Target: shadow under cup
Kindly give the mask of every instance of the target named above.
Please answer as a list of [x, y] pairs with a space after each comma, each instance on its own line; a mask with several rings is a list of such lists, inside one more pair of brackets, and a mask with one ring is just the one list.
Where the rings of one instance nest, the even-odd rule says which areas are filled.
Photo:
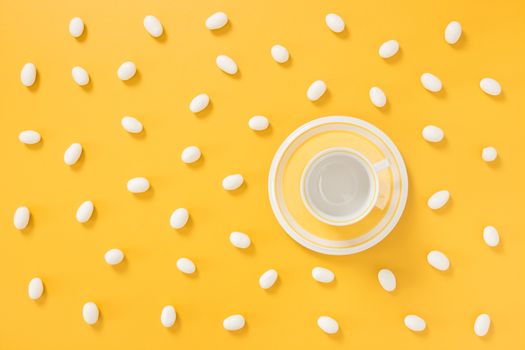
[[319, 152], [306, 166], [301, 179], [301, 193], [304, 204], [311, 214], [321, 221], [331, 225], [340, 226], [349, 225], [358, 221], [365, 217], [373, 208], [378, 195], [378, 178], [372, 164], [358, 152], [348, 148], [334, 148]]

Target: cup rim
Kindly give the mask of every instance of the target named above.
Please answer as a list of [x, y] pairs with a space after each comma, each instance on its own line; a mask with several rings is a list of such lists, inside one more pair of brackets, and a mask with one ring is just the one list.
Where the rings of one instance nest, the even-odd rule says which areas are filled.
[[[320, 221], [333, 226], [345, 226], [353, 224], [361, 220], [368, 215], [373, 208], [377, 200], [379, 193], [379, 178], [371, 162], [357, 150], [347, 147], [333, 147], [324, 150], [318, 153], [311, 158], [305, 167], [301, 176], [300, 190], [303, 203], [309, 212]], [[363, 210], [355, 214], [343, 216], [344, 220], [333, 220], [334, 216], [327, 215], [323, 216], [310, 202], [306, 193], [306, 180], [314, 165], [323, 158], [330, 154], [340, 152], [350, 154], [363, 164], [364, 164], [368, 175], [372, 182], [371, 184], [373, 192], [372, 196], [367, 199], [368, 203]]]

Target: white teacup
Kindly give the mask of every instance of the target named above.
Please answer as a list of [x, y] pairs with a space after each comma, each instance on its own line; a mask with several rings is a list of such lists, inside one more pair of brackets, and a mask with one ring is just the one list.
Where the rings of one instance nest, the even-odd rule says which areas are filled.
[[301, 182], [301, 196], [306, 207], [312, 215], [321, 221], [334, 226], [343, 226], [355, 223], [367, 216], [375, 205], [379, 194], [379, 181], [377, 173], [390, 166], [389, 161], [385, 159], [373, 164], [360, 153], [352, 148], [335, 148], [325, 149], [312, 158], [303, 171]]

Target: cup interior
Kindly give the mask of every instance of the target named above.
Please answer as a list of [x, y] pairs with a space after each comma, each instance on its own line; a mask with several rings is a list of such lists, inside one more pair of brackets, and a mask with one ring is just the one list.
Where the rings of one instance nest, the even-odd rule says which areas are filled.
[[351, 224], [358, 221], [368, 214], [372, 208], [374, 200], [377, 196], [377, 178], [369, 161], [358, 153], [350, 149], [330, 149], [322, 152], [313, 158], [305, 169], [302, 179], [301, 190], [306, 207], [315, 217], [326, 223], [339, 226]]

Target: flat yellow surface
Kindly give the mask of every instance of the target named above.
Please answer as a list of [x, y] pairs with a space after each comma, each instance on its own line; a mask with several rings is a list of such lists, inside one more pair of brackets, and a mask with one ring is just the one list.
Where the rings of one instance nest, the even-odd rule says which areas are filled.
[[[77, 1], [0, 0], [0, 184], [0, 349], [381, 349], [525, 349], [525, 225], [524, 221], [525, 77], [525, 1], [477, 1]], [[343, 257], [324, 256], [302, 248], [285, 234], [271, 212], [267, 194], [267, 175], [272, 156], [283, 139], [300, 124], [325, 115], [353, 115], [377, 125], [396, 142], [408, 165], [410, 191], [406, 210], [397, 228], [379, 245], [364, 253]], [[425, 256], [430, 249], [441, 249], [451, 259], [452, 269], [442, 274], [427, 265]], [[206, 17], [218, 9], [227, 12], [232, 23], [225, 29], [213, 34], [204, 27]], [[427, 197], [438, 189], [449, 189], [453, 200], [439, 213], [426, 208]], [[192, 213], [190, 226], [178, 232], [168, 225], [171, 211], [184, 205]], [[381, 267], [393, 269], [398, 279], [398, 290], [390, 295], [380, 288], [376, 275]], [[167, 34], [159, 41], [146, 34], [142, 22], [146, 14], [154, 14], [162, 21]], [[465, 32], [459, 44], [451, 48], [443, 39], [444, 26], [453, 19], [461, 22]], [[436, 95], [423, 90], [418, 77], [427, 70], [442, 78], [445, 91]], [[99, 305], [102, 319], [94, 328], [83, 323], [81, 313], [82, 304], [90, 299]], [[243, 174], [248, 185], [236, 194], [227, 193], [220, 187], [223, 176], [238, 172]], [[437, 124], [446, 131], [444, 143], [430, 146], [419, 135], [426, 124]], [[212, 107], [198, 117], [187, 110], [190, 99], [203, 91], [211, 95]], [[234, 335], [222, 329], [222, 318], [234, 313], [244, 313], [248, 327]], [[63, 151], [73, 142], [81, 142], [86, 152], [78, 165], [71, 168], [63, 163]], [[133, 138], [120, 127], [121, 116], [130, 114], [144, 122], [146, 133]], [[38, 83], [30, 90], [19, 83], [20, 68], [30, 60], [38, 67]], [[229, 77], [215, 67], [215, 56], [224, 53], [236, 59], [241, 74]], [[136, 176], [149, 177], [153, 189], [143, 196], [127, 193], [126, 180]], [[337, 275], [334, 285], [320, 286], [309, 275], [316, 264], [331, 268]], [[74, 220], [78, 205], [89, 198], [96, 204], [94, 221], [84, 226]], [[397, 57], [387, 62], [377, 56], [378, 45], [394, 37], [403, 47]], [[308, 85], [318, 78], [326, 81], [329, 93], [316, 104], [305, 99]], [[281, 280], [270, 292], [258, 288], [258, 275], [270, 267], [279, 270]], [[473, 334], [474, 319], [481, 312], [490, 313], [494, 326], [483, 340]], [[230, 231], [247, 231], [255, 245], [247, 251], [239, 251], [227, 241]], [[21, 233], [12, 224], [15, 208], [26, 204], [32, 212], [30, 227]], [[200, 146], [205, 158], [195, 167], [180, 162], [182, 148], [192, 144]], [[338, 320], [342, 331], [333, 337], [321, 332], [315, 324], [319, 315], [329, 315]], [[116, 69], [125, 59], [136, 62], [139, 73], [129, 84], [117, 80]], [[341, 36], [328, 31], [323, 17], [331, 11], [343, 16], [348, 28]], [[37, 303], [27, 298], [27, 284], [34, 275], [43, 278], [47, 292]], [[403, 317], [412, 312], [426, 319], [428, 331], [416, 335], [403, 326]], [[480, 91], [479, 80], [487, 75], [500, 81], [503, 95], [494, 99]], [[173, 330], [163, 329], [159, 319], [162, 306], [173, 303], [179, 315]], [[378, 84], [388, 95], [389, 106], [380, 111], [369, 102], [368, 89]], [[498, 227], [502, 242], [495, 250], [484, 245], [481, 231], [486, 224]], [[68, 22], [74, 15], [84, 18], [88, 34], [79, 41], [68, 35]], [[43, 143], [29, 148], [17, 141], [19, 131], [35, 128], [43, 135]], [[264, 114], [271, 120], [271, 130], [257, 135], [246, 126], [249, 117]], [[104, 262], [104, 251], [117, 246], [127, 254], [124, 265], [113, 269]], [[277, 42], [288, 47], [292, 62], [281, 66], [271, 59], [270, 47]], [[71, 67], [82, 65], [91, 75], [91, 86], [82, 89], [71, 80]], [[192, 278], [181, 274], [174, 265], [181, 255], [195, 260], [199, 273]], [[495, 165], [486, 165], [480, 157], [482, 147], [493, 144], [501, 156]]]

